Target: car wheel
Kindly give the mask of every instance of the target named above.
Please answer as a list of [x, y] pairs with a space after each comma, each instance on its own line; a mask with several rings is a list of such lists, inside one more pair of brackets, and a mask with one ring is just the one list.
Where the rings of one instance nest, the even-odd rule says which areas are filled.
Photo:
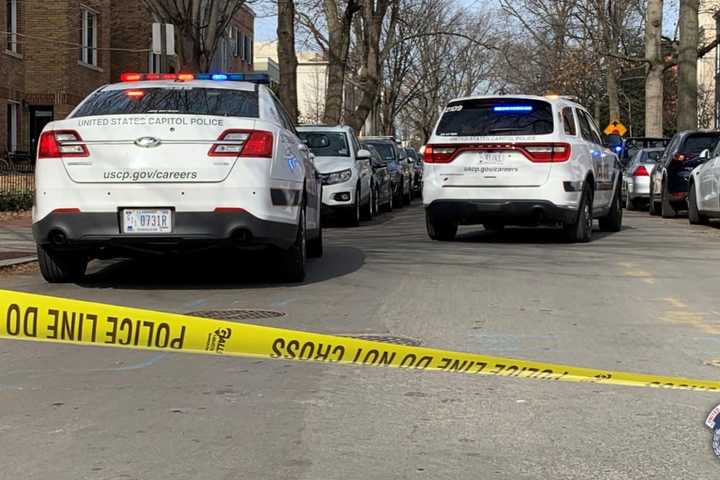
[[396, 208], [402, 208], [403, 204], [403, 194], [402, 185], [401, 183], [398, 187], [398, 191], [395, 193], [393, 201], [393, 207]]
[[380, 215], [381, 211], [380, 204], [380, 195], [379, 191], [375, 188], [374, 193], [373, 212], [374, 216], [376, 216]]
[[283, 275], [283, 279], [288, 282], [297, 283], [304, 281], [306, 273], [305, 269], [307, 245], [306, 244], [306, 232], [305, 211], [304, 206], [301, 210], [297, 234], [295, 241], [291, 247], [283, 252], [281, 256]]
[[355, 200], [353, 204], [347, 212], [346, 220], [347, 226], [355, 227], [359, 225], [361, 218], [360, 193], [360, 190], [358, 186], [355, 193]]
[[635, 210], [637, 209], [636, 200], [634, 199], [628, 195], [626, 195], [625, 200], [625, 209], [626, 209], [630, 211]]
[[590, 241], [592, 237], [593, 220], [592, 211], [593, 196], [589, 184], [585, 183], [582, 193], [581, 200], [578, 210], [578, 214], [576, 222], [564, 225], [564, 230], [567, 238], [570, 242], [577, 243], [586, 243]]
[[701, 214], [698, 208], [696, 195], [696, 191], [695, 184], [692, 182], [689, 188], [688, 199], [688, 219], [690, 224], [695, 225], [707, 225], [709, 222], [708, 217]]
[[440, 221], [433, 219], [429, 212], [426, 209], [426, 226], [429, 237], [433, 240], [444, 241], [452, 241], [456, 236], [458, 227], [455, 223], [447, 221]]
[[322, 219], [318, 215], [318, 231], [316, 236], [312, 239], [307, 241], [307, 256], [310, 258], [319, 258], [323, 256], [323, 232]]
[[409, 181], [408, 183], [408, 189], [406, 193], [405, 193], [403, 197], [403, 201], [404, 205], [410, 205], [412, 200], [411, 186]]
[[665, 181], [661, 194], [661, 214], [662, 218], [676, 218], [677, 214], [676, 210], [672, 206], [668, 197], [667, 185]]
[[657, 202], [655, 200], [655, 196], [653, 186], [653, 182], [651, 178], [651, 183], [649, 197], [649, 207], [648, 205], [650, 215], [655, 216], [659, 215], [659, 210]]
[[389, 182], [388, 187], [388, 201], [386, 205], [386, 210], [391, 213], [394, 207], [394, 197], [392, 187], [392, 186]]
[[78, 281], [83, 277], [86, 271], [88, 263], [88, 259], [81, 255], [69, 253], [52, 251], [43, 246], [37, 246], [38, 261], [41, 273], [44, 279], [50, 283], [65, 283]]
[[623, 211], [621, 203], [621, 193], [619, 188], [617, 188], [614, 196], [610, 210], [606, 216], [599, 219], [599, 225], [601, 230], [607, 232], [619, 232], [622, 228]]
[[[374, 188], [372, 185], [369, 192], [369, 197], [366, 205], [363, 206], [361, 210], [361, 220], [366, 221], [372, 220], [373, 215], [374, 193]], [[358, 192], [360, 191], [358, 188]]]

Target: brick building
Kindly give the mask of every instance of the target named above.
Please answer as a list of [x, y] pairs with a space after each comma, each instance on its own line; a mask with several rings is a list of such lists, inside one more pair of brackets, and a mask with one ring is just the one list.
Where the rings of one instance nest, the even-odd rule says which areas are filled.
[[[152, 37], [152, 17], [145, 11], [141, 0], [3, 0], [0, 4], [0, 21], [5, 30], [0, 48], [0, 158], [26, 155], [35, 151], [35, 143], [47, 121], [63, 118], [90, 92], [101, 85], [117, 81], [121, 71], [159, 71], [158, 58], [150, 52]], [[251, 9], [243, 8], [228, 29], [215, 58], [214, 68], [229, 71], [251, 71], [254, 15]]]

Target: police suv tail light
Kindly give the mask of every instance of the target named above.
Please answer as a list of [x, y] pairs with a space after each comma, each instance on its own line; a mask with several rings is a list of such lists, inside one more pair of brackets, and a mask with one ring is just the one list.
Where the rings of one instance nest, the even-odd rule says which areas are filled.
[[84, 157], [89, 156], [89, 152], [85, 144], [83, 144], [80, 136], [77, 132], [68, 130], [54, 131], [50, 130], [43, 133], [40, 138], [38, 149], [38, 158]]
[[647, 170], [644, 166], [640, 165], [634, 170], [633, 175], [635, 177], [645, 176], [649, 176], [649, 174]]
[[523, 153], [531, 162], [538, 163], [558, 163], [568, 161], [571, 155], [571, 145], [564, 143], [553, 143], [551, 144], [516, 144], [515, 147]]
[[423, 161], [426, 163], [450, 163], [454, 158], [457, 148], [453, 146], [449, 146], [427, 145], [424, 150], [423, 155]]
[[272, 158], [273, 148], [273, 136], [271, 132], [255, 130], [227, 130], [220, 135], [218, 142], [212, 146], [208, 154], [210, 157], [221, 157], [225, 156], [232, 157], [255, 157]]

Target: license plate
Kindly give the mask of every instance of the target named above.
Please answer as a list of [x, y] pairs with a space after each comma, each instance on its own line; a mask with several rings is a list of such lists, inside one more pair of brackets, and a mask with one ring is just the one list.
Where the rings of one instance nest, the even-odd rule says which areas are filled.
[[122, 232], [128, 234], [160, 234], [172, 232], [172, 210], [168, 209], [123, 209], [121, 213], [122, 221]]
[[501, 165], [504, 163], [503, 158], [503, 154], [498, 152], [482, 152], [478, 154], [478, 163], [482, 165]]

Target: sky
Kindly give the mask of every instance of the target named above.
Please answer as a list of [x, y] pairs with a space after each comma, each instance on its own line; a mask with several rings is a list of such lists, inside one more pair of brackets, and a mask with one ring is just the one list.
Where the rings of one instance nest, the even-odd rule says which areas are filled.
[[[255, 25], [255, 41], [269, 41], [277, 39], [276, 29], [277, 27], [277, 18], [274, 16], [267, 16], [263, 11], [267, 9], [269, 5], [273, 3], [269, 0], [261, 0], [259, 3], [253, 6], [257, 14]], [[674, 33], [677, 20], [678, 4], [677, 0], [670, 0], [665, 3], [664, 28], [665, 34], [672, 37]], [[461, 4], [470, 7], [477, 5], [498, 5], [498, 0], [456, 0]]]

